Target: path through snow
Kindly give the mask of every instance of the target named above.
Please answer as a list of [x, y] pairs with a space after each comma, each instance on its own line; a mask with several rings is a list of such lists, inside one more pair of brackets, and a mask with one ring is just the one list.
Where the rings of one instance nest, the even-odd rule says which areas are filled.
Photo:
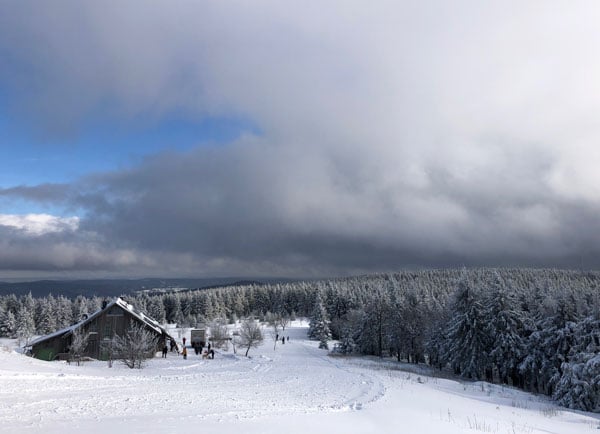
[[138, 432], [151, 433], [179, 433], [189, 430], [209, 432], [279, 433], [334, 432], [357, 433], [486, 433], [531, 434], [544, 433], [571, 434], [598, 433], [598, 416], [559, 409], [546, 400], [512, 389], [481, 383], [464, 383], [398, 370], [394, 362], [383, 369], [381, 362], [363, 358], [350, 359], [330, 357], [313, 342], [306, 339], [306, 327], [297, 325], [285, 331], [292, 339], [284, 345], [278, 342], [276, 351], [268, 336], [261, 348], [250, 350], [250, 358], [219, 351], [214, 360], [204, 360], [191, 353], [186, 361], [170, 352], [167, 359], [155, 358], [142, 370], [130, 370], [118, 363], [111, 369], [103, 362], [91, 362], [79, 367], [59, 362], [43, 362], [5, 351], [0, 351], [0, 425], [2, 433]]

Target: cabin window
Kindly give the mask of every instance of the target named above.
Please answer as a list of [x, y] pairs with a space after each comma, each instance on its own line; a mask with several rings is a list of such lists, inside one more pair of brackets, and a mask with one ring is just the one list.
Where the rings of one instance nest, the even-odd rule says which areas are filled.
[[112, 328], [110, 324], [111, 323], [109, 323], [105, 325], [104, 330], [104, 337], [106, 338], [110, 338], [112, 335]]

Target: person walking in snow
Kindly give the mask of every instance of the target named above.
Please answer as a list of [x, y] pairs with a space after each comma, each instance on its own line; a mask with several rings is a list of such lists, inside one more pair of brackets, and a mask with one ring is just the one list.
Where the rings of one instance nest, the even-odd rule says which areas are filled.
[[167, 356], [168, 350], [168, 346], [167, 348], [166, 341], [165, 343], [162, 350], [162, 358], [166, 358]]
[[187, 358], [187, 350], [185, 346], [184, 346], [181, 354], [183, 355], [183, 359], [186, 360]]

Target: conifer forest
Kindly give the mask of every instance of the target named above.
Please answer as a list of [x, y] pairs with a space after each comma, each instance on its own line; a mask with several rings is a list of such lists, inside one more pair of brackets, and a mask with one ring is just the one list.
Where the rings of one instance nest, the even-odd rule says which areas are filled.
[[[600, 412], [600, 273], [546, 269], [443, 269], [412, 271], [324, 280], [261, 285], [257, 284], [175, 292], [152, 295], [143, 293], [127, 297], [127, 301], [161, 323], [176, 323], [182, 327], [197, 327], [254, 317], [271, 323], [301, 317], [310, 318], [309, 336], [334, 353], [349, 356], [372, 355], [417, 364], [426, 364], [446, 375], [456, 375], [468, 380], [481, 380], [503, 384], [550, 396], [560, 404], [573, 409]], [[44, 335], [77, 322], [100, 308], [104, 298], [51, 296], [35, 298], [30, 295], [12, 295], [0, 296], [0, 336], [18, 338], [24, 346], [34, 335]]]

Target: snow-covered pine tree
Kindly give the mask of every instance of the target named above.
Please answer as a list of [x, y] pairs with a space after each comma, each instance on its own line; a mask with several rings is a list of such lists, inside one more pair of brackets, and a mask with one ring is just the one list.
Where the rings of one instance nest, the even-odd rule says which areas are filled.
[[10, 328], [8, 320], [8, 312], [6, 312], [4, 308], [1, 304], [0, 307], [0, 337], [9, 337], [10, 335]]
[[147, 312], [149, 316], [160, 323], [165, 323], [166, 321], [165, 311], [163, 303], [158, 296], [154, 296], [149, 298], [147, 306]]
[[496, 368], [500, 381], [507, 385], [510, 377], [513, 385], [521, 384], [518, 368], [524, 357], [524, 331], [523, 316], [515, 290], [508, 285], [500, 275], [496, 272], [487, 292], [486, 314], [487, 320], [487, 333], [492, 341], [489, 354], [489, 362]]
[[11, 338], [12, 338], [16, 337], [17, 331], [17, 321], [16, 317], [13, 313], [12, 311], [8, 311], [6, 317], [6, 322], [8, 334], [6, 335]]
[[316, 293], [315, 302], [312, 315], [310, 321], [308, 334], [311, 339], [319, 340], [319, 348], [328, 349], [328, 342], [331, 338], [331, 333], [329, 327], [329, 322], [328, 315], [319, 291]]
[[177, 323], [181, 316], [181, 311], [179, 299], [176, 294], [168, 294], [162, 299], [165, 313], [165, 316], [167, 323]]
[[569, 361], [561, 364], [562, 374], [554, 390], [553, 397], [560, 404], [570, 408], [596, 412], [600, 412], [600, 320], [593, 317], [588, 317], [578, 323], [574, 331], [574, 342], [569, 355]]
[[531, 390], [549, 395], [553, 395], [555, 387], [561, 379], [563, 373], [562, 368], [563, 364], [569, 361], [569, 355], [573, 344], [577, 315], [569, 296], [563, 292], [545, 294], [546, 298], [542, 304], [544, 311], [540, 311], [535, 321], [535, 330], [529, 337], [526, 344], [527, 348], [527, 355], [520, 367], [525, 377], [526, 386]]
[[417, 363], [424, 361], [424, 336], [428, 326], [424, 313], [424, 306], [417, 293], [415, 287], [409, 287], [404, 291], [403, 298], [395, 297], [394, 299], [390, 294], [391, 302], [391, 308], [389, 326], [390, 330], [394, 332], [393, 341], [397, 344], [398, 359], [399, 361], [402, 354], [408, 362]]
[[440, 370], [442, 370], [449, 362], [448, 358], [450, 355], [447, 349], [449, 344], [447, 325], [449, 324], [449, 312], [447, 311], [438, 312], [438, 317], [429, 318], [433, 325], [429, 325], [429, 332], [426, 343], [426, 349], [430, 365]]
[[16, 317], [16, 335], [20, 345], [28, 345], [31, 338], [35, 333], [35, 324], [32, 310], [29, 310], [25, 305], [20, 308]]
[[357, 348], [356, 339], [361, 333], [361, 327], [363, 320], [363, 312], [359, 310], [352, 310], [347, 312], [343, 319], [342, 326], [340, 330], [340, 340], [334, 349], [336, 353], [348, 355], [354, 353]]
[[37, 300], [37, 305], [35, 318], [36, 330], [37, 334], [45, 335], [53, 332], [57, 330], [57, 313], [55, 309], [55, 298], [50, 294], [49, 296]]
[[383, 290], [379, 283], [374, 287], [368, 287], [368, 295], [364, 304], [363, 313], [363, 320], [361, 328], [361, 334], [358, 339], [357, 342], [362, 353], [367, 354], [372, 354], [383, 358], [383, 352], [389, 350], [390, 338], [389, 339], [391, 317], [390, 300], [386, 291]]
[[467, 378], [482, 379], [487, 364], [489, 340], [486, 330], [486, 320], [483, 306], [466, 273], [464, 273], [457, 286], [452, 307], [452, 315], [448, 329], [448, 344], [446, 348], [447, 352], [443, 358], [448, 361], [456, 373]]
[[56, 316], [56, 328], [59, 329], [69, 326], [73, 323], [72, 308], [72, 301], [62, 295], [56, 298], [55, 310]]

